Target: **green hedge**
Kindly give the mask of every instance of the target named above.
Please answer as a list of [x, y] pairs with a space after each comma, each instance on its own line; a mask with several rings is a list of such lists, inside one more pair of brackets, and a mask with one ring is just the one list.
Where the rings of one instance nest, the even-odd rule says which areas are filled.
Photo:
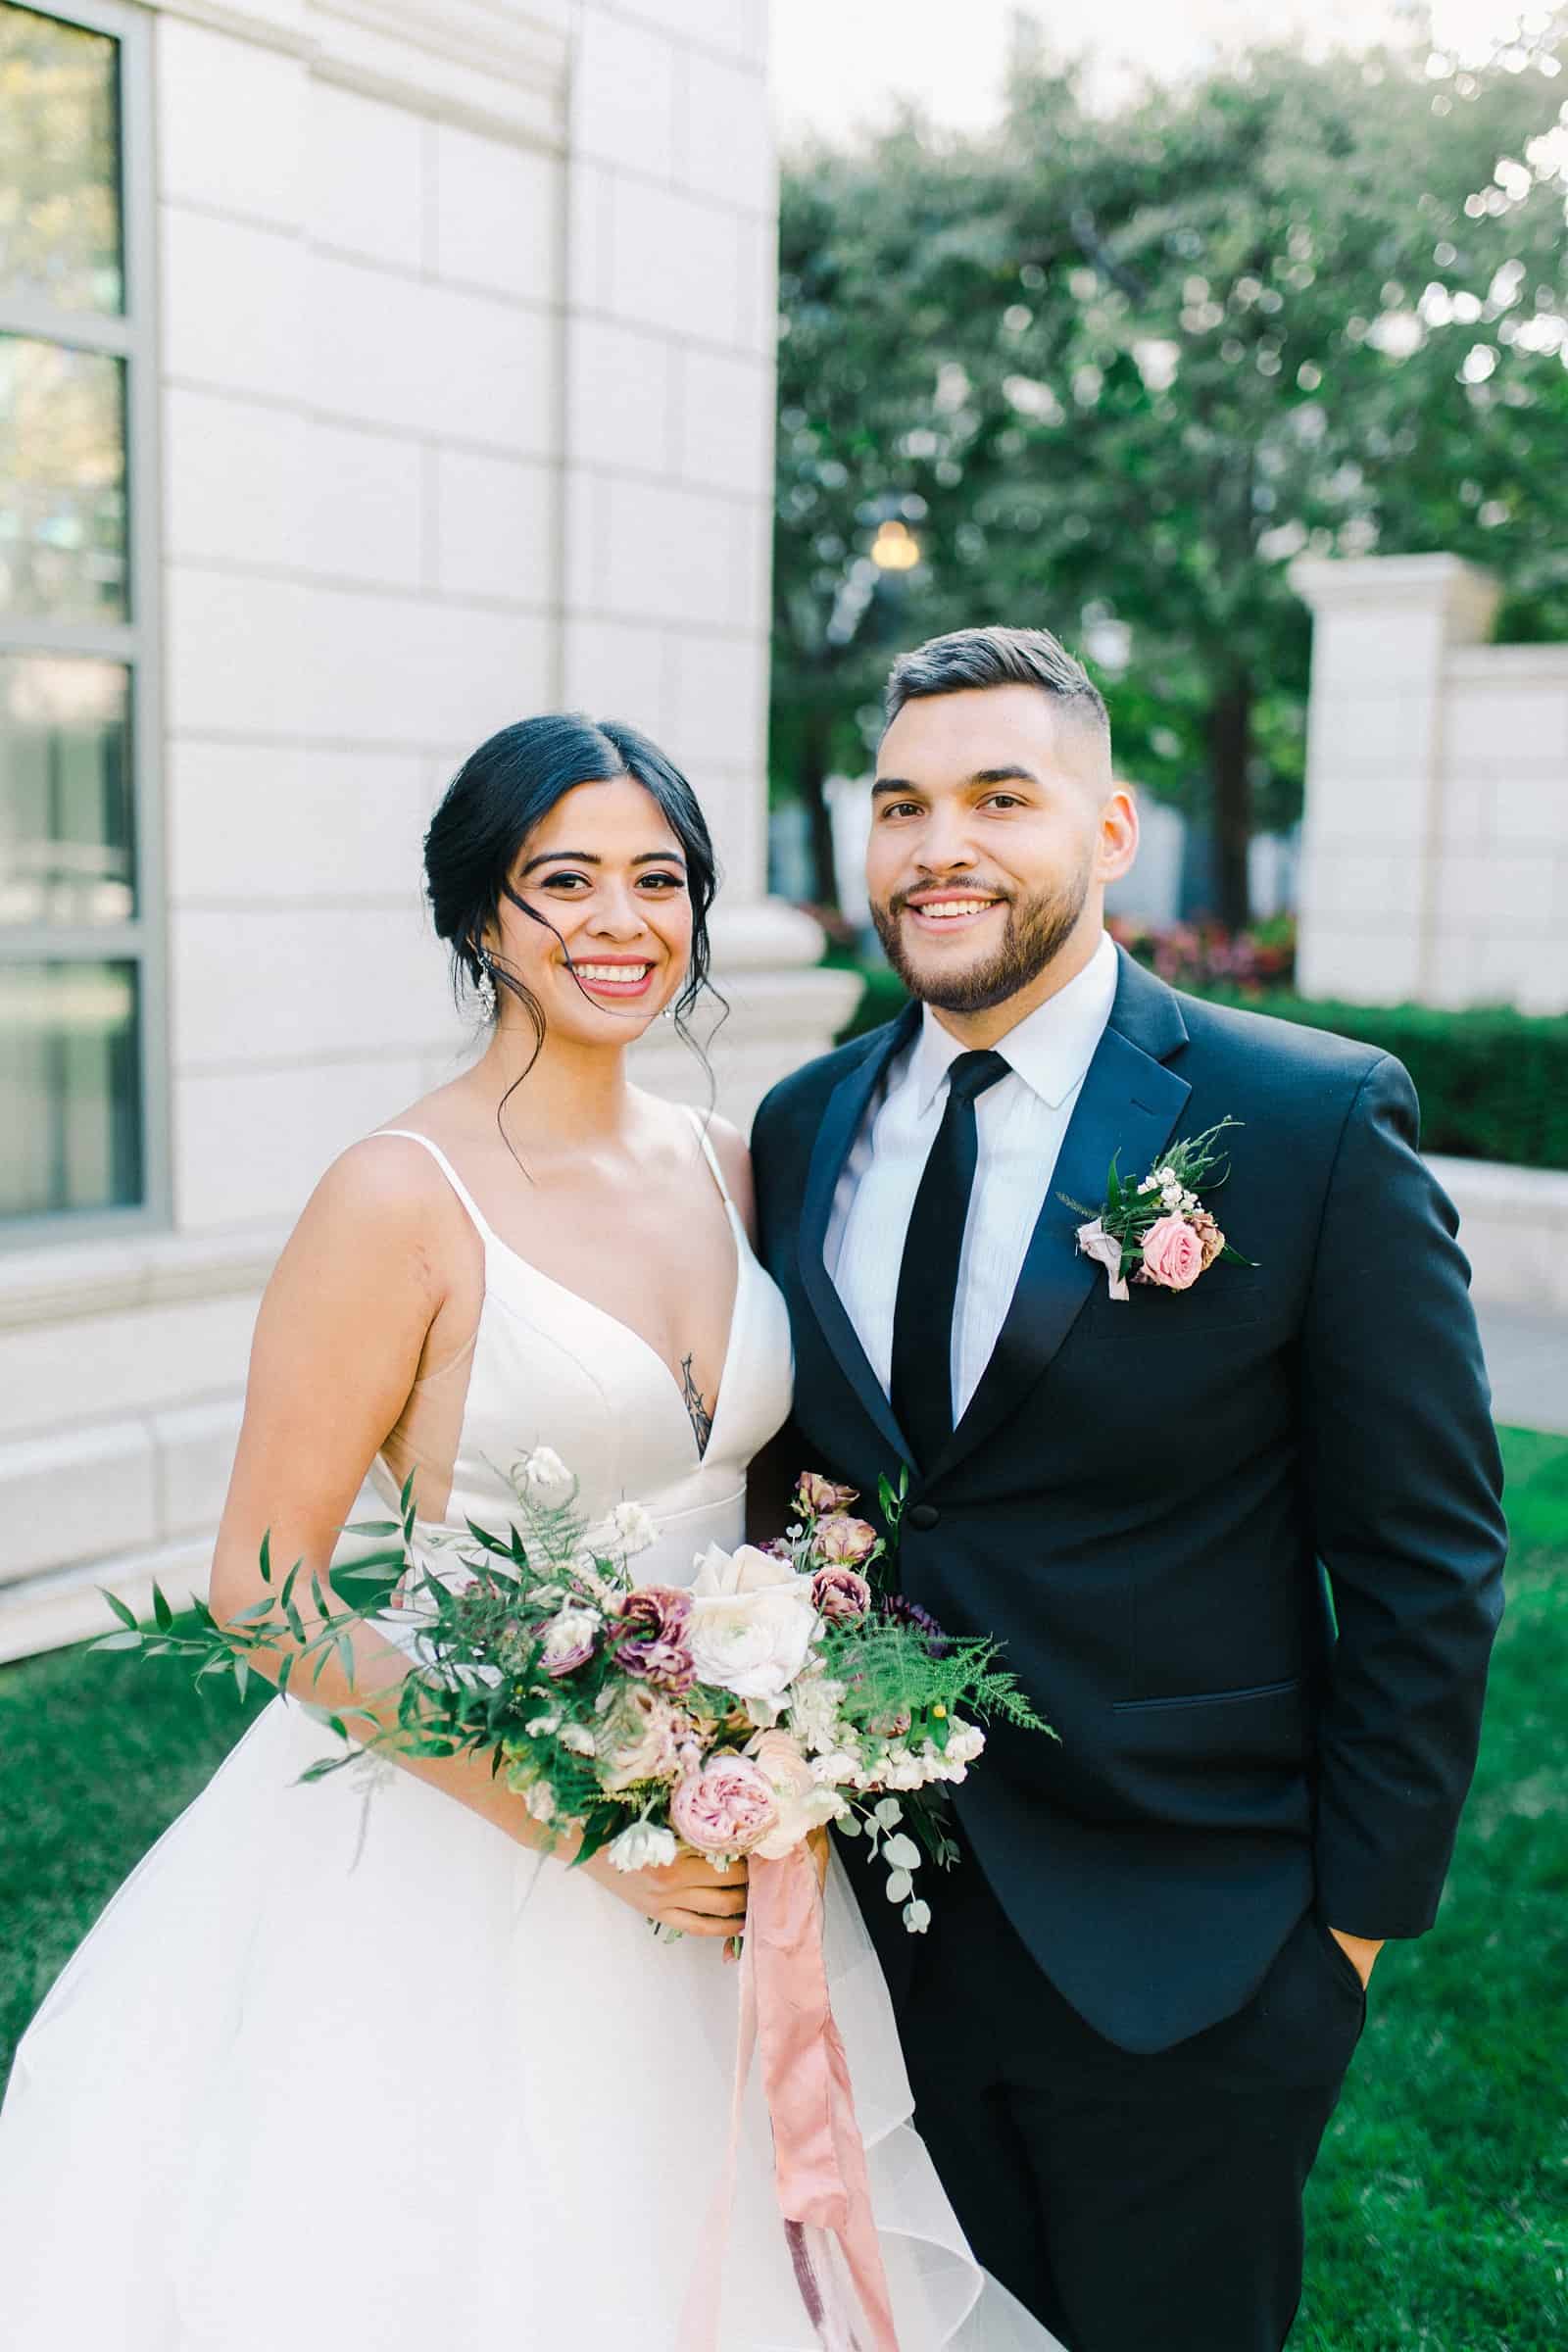
[[[1447, 1011], [1413, 1005], [1374, 1007], [1272, 994], [1249, 1000], [1216, 991], [1212, 999], [1354, 1038], [1393, 1054], [1407, 1067], [1421, 1099], [1423, 1147], [1431, 1152], [1568, 1170], [1568, 1017], [1531, 1017], [1505, 1009]], [[880, 968], [867, 972], [865, 996], [843, 1038], [857, 1036], [897, 1014], [906, 994], [893, 972]]]

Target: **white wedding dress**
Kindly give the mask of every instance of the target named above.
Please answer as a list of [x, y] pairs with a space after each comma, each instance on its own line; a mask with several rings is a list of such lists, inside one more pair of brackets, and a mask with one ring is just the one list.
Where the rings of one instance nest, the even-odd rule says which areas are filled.
[[[273, 1701], [121, 1888], [53, 1986], [21, 2044], [0, 2123], [0, 2345], [12, 2352], [399, 2352], [482, 2344], [532, 2352], [679, 2352], [677, 2324], [726, 2140], [739, 1980], [713, 1940], [660, 1941], [630, 1907], [389, 1763], [369, 1763], [301, 1788], [298, 1773], [336, 1743], [299, 1705]], [[640, 1574], [689, 1582], [696, 1551], [741, 1539], [745, 1467], [788, 1412], [790, 1343], [784, 1305], [728, 1206], [740, 1262], [733, 1326], [705, 1455], [669, 1368], [632, 1330], [522, 1260], [491, 1232], [435, 1146], [485, 1245], [485, 1295], [471, 1351], [417, 1392], [371, 1476], [385, 1499], [438, 1441], [451, 1481], [440, 1525], [507, 1524], [515, 1508], [505, 1468], [547, 1444], [578, 1474], [588, 1516], [632, 1498], [652, 1509], [662, 1532]], [[917, 2134], [886, 1989], [853, 1896], [834, 1864], [825, 1933], [834, 2008], [848, 2051], [903, 2352], [1051, 2352], [1054, 2339], [975, 2265]], [[754, 2079], [724, 2276], [722, 2352], [815, 2352], [773, 2200], [768, 2122]]]

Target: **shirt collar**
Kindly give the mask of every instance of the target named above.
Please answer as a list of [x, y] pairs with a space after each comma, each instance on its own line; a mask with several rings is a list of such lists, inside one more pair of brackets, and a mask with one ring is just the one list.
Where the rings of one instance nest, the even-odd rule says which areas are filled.
[[[1018, 1077], [1049, 1106], [1058, 1108], [1083, 1081], [1108, 1022], [1120, 975], [1116, 951], [1108, 934], [1102, 934], [1091, 962], [1062, 989], [1033, 1010], [999, 1040], [996, 1048]], [[941, 1024], [926, 1005], [911, 1056], [908, 1075], [922, 1116], [945, 1086], [951, 1064], [967, 1049]]]

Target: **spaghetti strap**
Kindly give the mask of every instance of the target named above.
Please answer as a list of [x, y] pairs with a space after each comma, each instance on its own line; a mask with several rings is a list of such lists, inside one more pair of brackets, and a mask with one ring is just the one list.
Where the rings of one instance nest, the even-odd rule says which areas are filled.
[[734, 1211], [734, 1203], [725, 1181], [720, 1163], [712, 1149], [705, 1122], [694, 1106], [684, 1105], [696, 1133], [703, 1152], [726, 1208]]
[[497, 1238], [448, 1158], [432, 1139], [418, 1131], [396, 1128], [373, 1130], [372, 1136], [388, 1136], [412, 1140], [423, 1147], [438, 1165], [487, 1246]]

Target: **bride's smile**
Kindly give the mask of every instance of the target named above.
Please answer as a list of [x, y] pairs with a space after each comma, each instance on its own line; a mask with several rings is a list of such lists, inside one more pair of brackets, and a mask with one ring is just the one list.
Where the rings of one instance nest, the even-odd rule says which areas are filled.
[[582, 1047], [624, 1047], [682, 994], [691, 962], [693, 916], [688, 866], [679, 840], [654, 798], [631, 777], [579, 783], [564, 793], [531, 832], [506, 880], [496, 913], [481, 939], [506, 1018], [508, 991], [537, 1004], [554, 1041]]

